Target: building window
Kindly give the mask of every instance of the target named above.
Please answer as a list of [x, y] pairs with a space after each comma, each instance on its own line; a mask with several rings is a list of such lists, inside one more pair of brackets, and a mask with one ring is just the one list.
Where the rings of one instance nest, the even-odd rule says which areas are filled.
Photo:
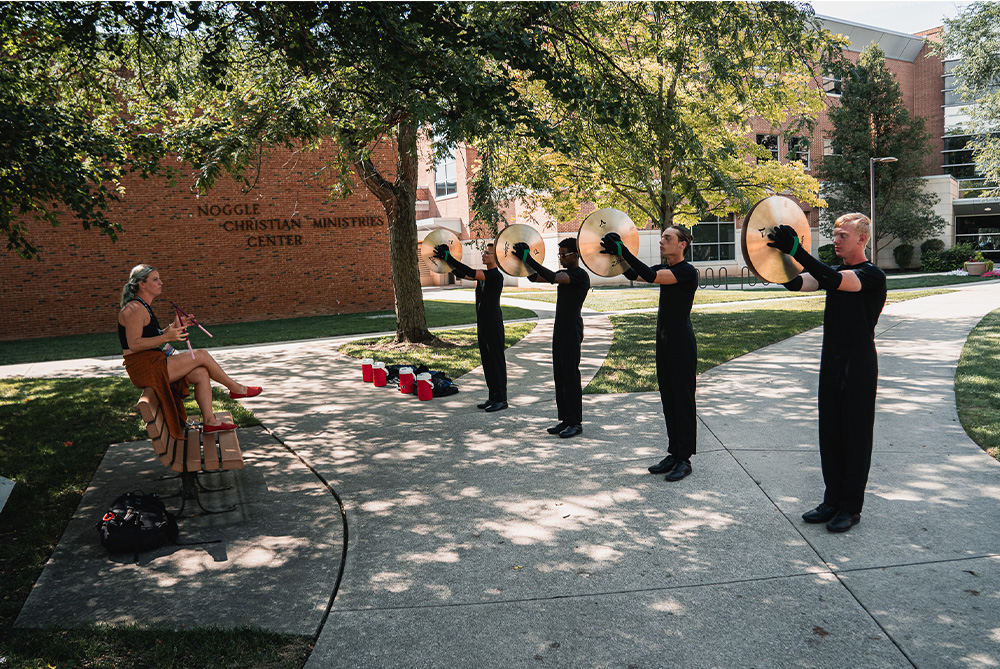
[[695, 261], [727, 261], [735, 259], [735, 245], [736, 235], [734, 222], [720, 221], [716, 219], [697, 223], [692, 229], [693, 238], [691, 258]]
[[955, 237], [956, 243], [965, 243], [971, 245], [975, 251], [983, 253], [986, 258], [992, 260], [996, 263], [1000, 261], [1000, 215], [957, 217], [956, 222], [956, 233]]
[[824, 72], [822, 86], [825, 93], [829, 96], [839, 97], [842, 93], [842, 79], [830, 72]]
[[835, 144], [833, 138], [823, 138], [823, 156], [840, 155], [839, 148]]
[[[769, 150], [771, 154], [771, 159], [777, 161], [779, 158], [779, 140], [777, 135], [763, 134], [756, 134], [756, 143]], [[768, 160], [768, 158], [758, 158], [757, 163]]]
[[435, 196], [439, 198], [457, 194], [457, 164], [455, 150], [451, 148], [446, 156], [439, 159], [435, 164], [434, 170], [435, 174]]
[[808, 140], [803, 137], [792, 137], [788, 143], [788, 158], [791, 160], [797, 160], [802, 162], [805, 170], [810, 170], [810, 148]]

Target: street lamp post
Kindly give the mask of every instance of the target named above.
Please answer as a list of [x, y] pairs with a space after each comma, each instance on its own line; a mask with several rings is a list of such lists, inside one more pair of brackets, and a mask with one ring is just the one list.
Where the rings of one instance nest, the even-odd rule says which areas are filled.
[[899, 159], [891, 157], [874, 157], [870, 158], [870, 212], [871, 232], [872, 254], [872, 263], [877, 265], [877, 253], [874, 220], [874, 163], [888, 163], [895, 162]]

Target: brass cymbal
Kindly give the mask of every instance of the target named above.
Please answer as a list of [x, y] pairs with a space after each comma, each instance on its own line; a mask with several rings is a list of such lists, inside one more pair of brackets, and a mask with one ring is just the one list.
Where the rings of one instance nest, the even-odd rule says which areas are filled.
[[494, 252], [499, 269], [510, 276], [523, 277], [534, 273], [524, 263], [513, 254], [513, 247], [516, 243], [523, 242], [527, 243], [531, 250], [531, 255], [538, 263], [543, 263], [545, 254], [544, 242], [539, 232], [533, 227], [523, 224], [512, 224], [500, 231], [494, 243]]
[[451, 255], [457, 260], [461, 262], [463, 251], [462, 243], [454, 233], [444, 228], [438, 228], [429, 233], [425, 238], [420, 247], [420, 256], [427, 265], [433, 272], [443, 274], [449, 273], [451, 269], [447, 263], [434, 257], [433, 252], [435, 247], [441, 244], [447, 244]]
[[806, 215], [795, 201], [785, 196], [777, 195], [763, 199], [753, 206], [744, 220], [741, 239], [743, 255], [750, 270], [757, 276], [766, 281], [773, 283], [786, 283], [801, 273], [803, 268], [787, 254], [767, 245], [769, 241], [767, 235], [780, 225], [788, 225], [794, 228], [800, 239], [801, 247], [809, 253], [811, 247], [811, 231]]
[[577, 241], [578, 250], [582, 260], [588, 269], [599, 276], [610, 277], [622, 274], [629, 267], [619, 256], [602, 253], [601, 239], [610, 232], [618, 233], [625, 247], [634, 255], [639, 251], [639, 237], [637, 228], [628, 215], [621, 211], [611, 208], [604, 208], [591, 213], [580, 226]]

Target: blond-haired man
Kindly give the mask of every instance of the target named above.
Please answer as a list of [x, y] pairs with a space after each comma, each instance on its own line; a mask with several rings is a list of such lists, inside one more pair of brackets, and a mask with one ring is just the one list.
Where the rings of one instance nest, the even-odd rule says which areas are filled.
[[852, 213], [837, 218], [834, 228], [834, 252], [844, 262], [835, 268], [822, 263], [802, 249], [794, 229], [789, 226], [779, 226], [770, 236], [772, 246], [790, 255], [804, 267], [804, 273], [783, 285], [793, 291], [827, 290], [818, 397], [819, 421], [819, 444], [825, 489], [823, 502], [802, 516], [807, 523], [826, 523], [830, 532], [844, 532], [859, 522], [871, 462], [878, 367], [873, 333], [886, 300], [886, 278], [884, 272], [867, 259], [865, 249], [871, 237], [871, 223], [864, 214]]

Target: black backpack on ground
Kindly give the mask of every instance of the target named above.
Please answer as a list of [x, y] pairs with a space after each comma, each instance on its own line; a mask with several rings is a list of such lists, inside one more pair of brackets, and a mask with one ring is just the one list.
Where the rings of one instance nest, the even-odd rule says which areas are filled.
[[125, 493], [113, 501], [109, 509], [97, 526], [102, 546], [112, 553], [133, 553], [137, 562], [139, 552], [151, 550], [167, 543], [176, 543], [178, 536], [178, 526], [175, 518], [155, 493], [145, 494], [140, 491]]

